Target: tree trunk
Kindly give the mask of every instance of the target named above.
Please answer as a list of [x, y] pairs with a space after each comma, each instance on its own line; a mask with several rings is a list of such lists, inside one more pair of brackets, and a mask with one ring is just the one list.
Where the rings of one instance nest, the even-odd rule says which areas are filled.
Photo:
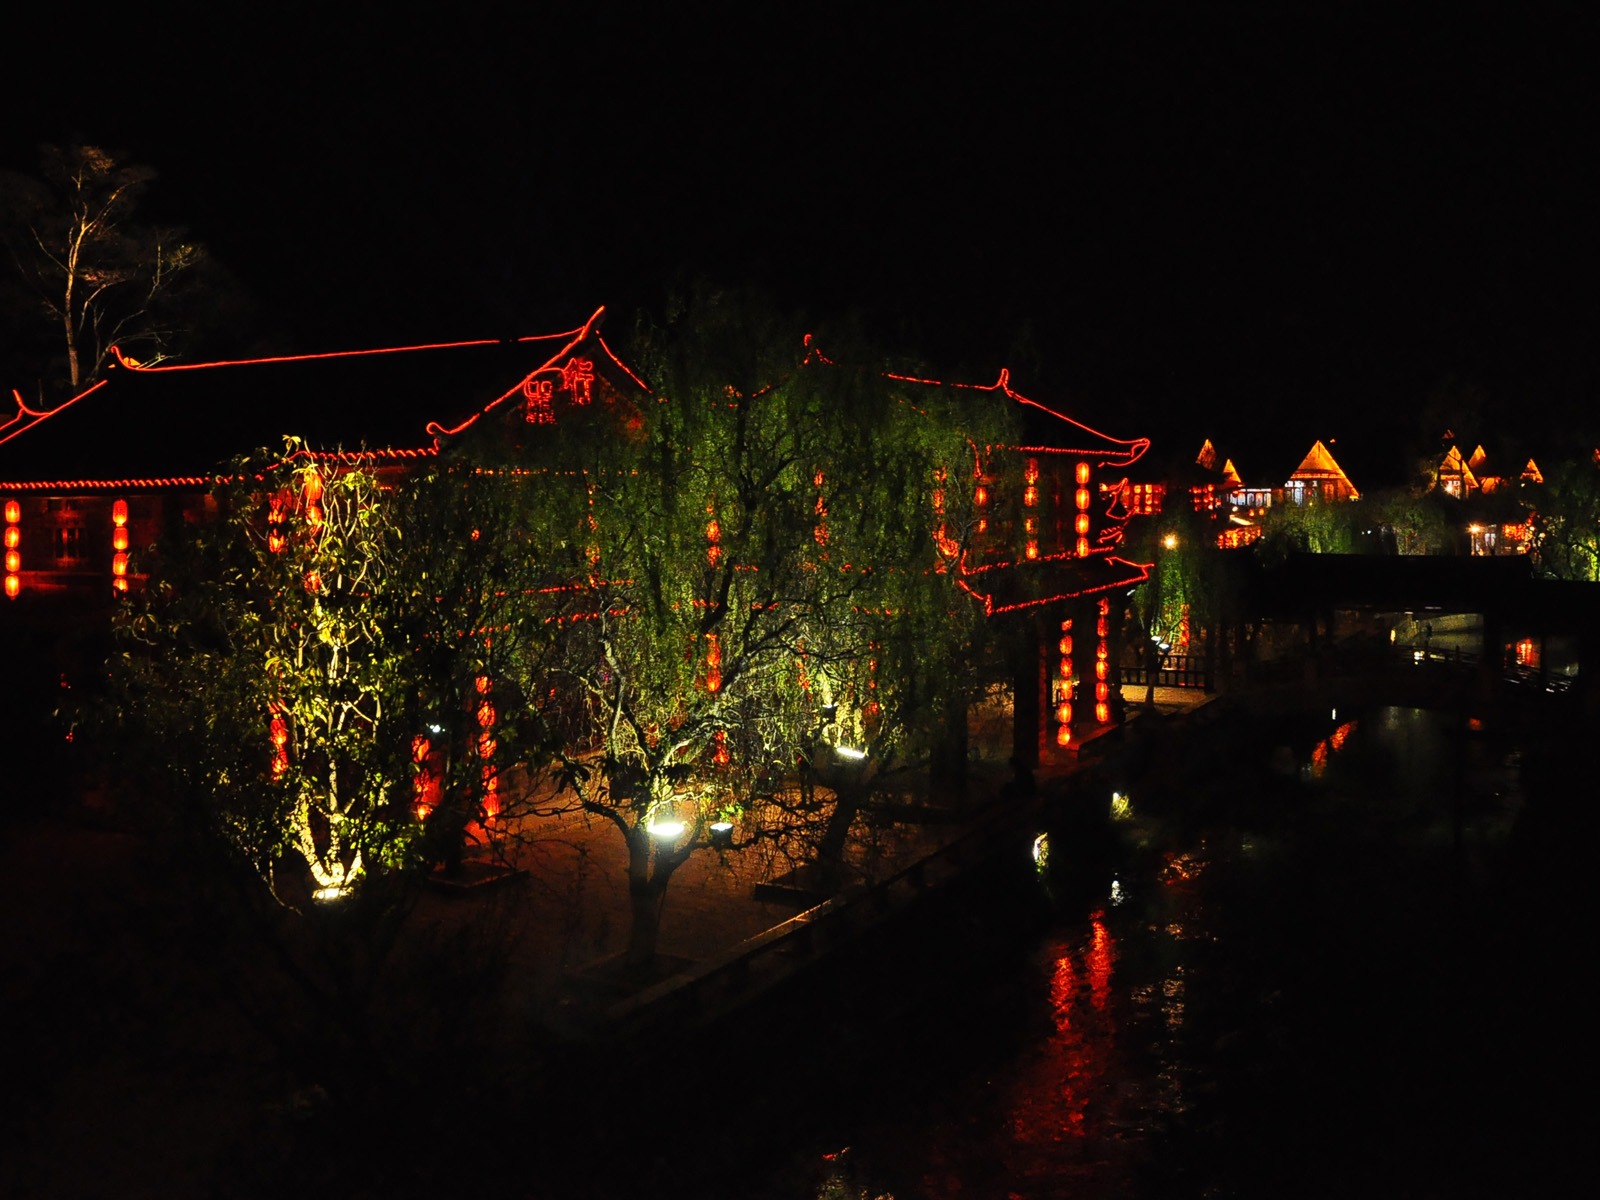
[[842, 886], [844, 871], [844, 856], [849, 830], [862, 810], [865, 792], [857, 788], [849, 788], [835, 791], [835, 803], [818, 844], [817, 853], [818, 884], [823, 892], [831, 895]]
[[629, 968], [647, 968], [655, 961], [666, 892], [665, 881], [655, 878], [635, 879], [630, 874], [629, 887], [630, 915], [630, 934], [624, 961]]

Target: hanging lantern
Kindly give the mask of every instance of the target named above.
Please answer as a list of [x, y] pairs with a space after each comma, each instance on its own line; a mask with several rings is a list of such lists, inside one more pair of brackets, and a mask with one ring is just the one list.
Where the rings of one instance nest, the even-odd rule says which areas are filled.
[[1090, 524], [1090, 519], [1087, 513], [1079, 513], [1075, 519], [1075, 531], [1080, 537], [1085, 535], [1089, 532]]
[[113, 555], [112, 568], [112, 572], [114, 576], [120, 578], [126, 576], [128, 567], [128, 555], [124, 552], [119, 552]]
[[1096, 682], [1095, 689], [1095, 694], [1097, 702], [1106, 702], [1109, 698], [1109, 684], [1104, 681]]
[[1079, 537], [1076, 542], [1076, 553], [1078, 557], [1087, 557], [1089, 553], [1089, 543], [1087, 537]]
[[114, 502], [112, 509], [112, 519], [114, 527], [120, 528], [126, 525], [128, 520], [128, 506], [126, 500], [119, 499]]
[[1058, 746], [1063, 747], [1069, 746], [1071, 741], [1071, 731], [1069, 725], [1063, 725], [1058, 728], [1056, 739]]
[[1069, 634], [1063, 636], [1058, 644], [1058, 650], [1061, 655], [1066, 656], [1070, 656], [1073, 652], [1073, 642], [1072, 638]]
[[20, 569], [21, 558], [18, 548], [20, 544], [20, 506], [16, 500], [8, 500], [5, 505], [4, 512], [6, 527], [4, 543], [6, 547], [4, 589], [8, 598], [15, 599], [20, 592], [20, 579], [17, 573]]
[[1091, 501], [1091, 496], [1089, 490], [1085, 487], [1079, 487], [1075, 493], [1075, 503], [1077, 508], [1081, 511], [1087, 510]]
[[1108, 678], [1109, 665], [1106, 660], [1101, 659], [1096, 662], [1095, 668], [1096, 678], [1103, 681]]
[[1080, 487], [1086, 485], [1090, 478], [1090, 466], [1085, 462], [1080, 462], [1076, 465], [1075, 472], [1075, 478], [1076, 482]]
[[1071, 723], [1073, 712], [1070, 702], [1063, 700], [1058, 705], [1056, 711], [1056, 718], [1058, 723], [1064, 725]]
[[1103, 724], [1109, 723], [1111, 718], [1109, 704], [1105, 702], [1098, 702], [1095, 708], [1096, 719], [1098, 723]]

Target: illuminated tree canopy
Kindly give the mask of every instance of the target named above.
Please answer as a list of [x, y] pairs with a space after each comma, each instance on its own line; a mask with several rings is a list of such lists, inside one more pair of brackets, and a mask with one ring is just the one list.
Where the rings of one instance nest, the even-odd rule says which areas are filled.
[[554, 760], [574, 802], [614, 825], [629, 846], [634, 923], [628, 954], [639, 963], [652, 957], [665, 890], [675, 870], [699, 849], [821, 837], [827, 813], [795, 795], [796, 774], [823, 735], [871, 743], [884, 763], [908, 740], [913, 710], [935, 710], [934, 697], [963, 686], [955, 658], [977, 617], [976, 605], [954, 588], [949, 567], [970, 527], [973, 485], [972, 415], [911, 406], [879, 369], [839, 367], [808, 351], [797, 324], [728, 297], [704, 293], [665, 326], [644, 328], [635, 353], [654, 391], [569, 407], [514, 454], [491, 427], [455, 449], [487, 471], [519, 473], [536, 568], [526, 592], [542, 597], [543, 621], [561, 625], [554, 661], [515, 683], [523, 696], [571, 696], [583, 709], [587, 739], [558, 739]]

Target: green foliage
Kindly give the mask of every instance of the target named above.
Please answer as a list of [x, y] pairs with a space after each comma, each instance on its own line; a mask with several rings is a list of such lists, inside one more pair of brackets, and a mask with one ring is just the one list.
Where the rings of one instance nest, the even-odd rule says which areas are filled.
[[[560, 777], [586, 809], [613, 822], [630, 843], [633, 892], [656, 903], [672, 872], [695, 850], [731, 840], [711, 832], [712, 822], [738, 817], [734, 845], [789, 837], [820, 815], [790, 804], [796, 767], [812, 753], [826, 696], [889, 763], [936, 699], [967, 684], [958, 657], [970, 640], [977, 607], [955, 589], [934, 536], [936, 506], [944, 507], [946, 552], [958, 547], [971, 521], [974, 452], [953, 397], [917, 395], [919, 408], [847, 334], [828, 346], [843, 367], [808, 351], [804, 324], [756, 300], [703, 289], [659, 325], [641, 325], [633, 355], [655, 393], [565, 410], [560, 424], [513, 455], [503, 434], [489, 429], [456, 452], [509, 484], [527, 541], [527, 590], [538, 597], [539, 615], [518, 625], [560, 629], [551, 657], [527, 656], [515, 682], [541, 722], [566, 719], [548, 709], [576, 703], [590, 740], [564, 739], [553, 749]], [[650, 835], [669, 818], [686, 826], [676, 838]]]
[[344, 463], [330, 471], [290, 443], [284, 454], [243, 459], [214, 495], [218, 518], [154, 568], [150, 586], [121, 612], [113, 671], [128, 730], [168, 763], [167, 783], [276, 889], [276, 865], [287, 855], [301, 857], [321, 888], [343, 892], [373, 866], [396, 867], [408, 861], [413, 828], [405, 803], [409, 781], [404, 732], [395, 726], [406, 710], [407, 662], [391, 620], [390, 572], [398, 541], [389, 497], [372, 474]]
[[1434, 555], [1454, 553], [1464, 521], [1460, 503], [1437, 489], [1406, 488], [1388, 490], [1363, 499], [1357, 512], [1365, 527], [1376, 531], [1380, 546], [1392, 546], [1395, 553], [1403, 555]]
[[1283, 502], [1268, 509], [1262, 521], [1263, 532], [1258, 551], [1269, 558], [1280, 558], [1289, 553], [1338, 554], [1358, 553], [1367, 548], [1368, 542], [1363, 512], [1356, 503], [1313, 503], [1302, 506]]
[[1593, 458], [1576, 458], [1559, 462], [1546, 471], [1543, 484], [1523, 483], [1520, 494], [1529, 516], [1535, 562], [1539, 573], [1550, 578], [1587, 581], [1600, 580], [1600, 471]]

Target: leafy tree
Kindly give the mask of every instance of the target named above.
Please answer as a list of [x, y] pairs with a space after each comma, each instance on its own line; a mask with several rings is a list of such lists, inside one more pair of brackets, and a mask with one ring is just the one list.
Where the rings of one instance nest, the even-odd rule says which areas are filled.
[[176, 230], [141, 224], [136, 217], [139, 203], [156, 173], [151, 168], [123, 163], [113, 154], [95, 146], [44, 147], [39, 178], [13, 173], [0, 174], [0, 227], [25, 305], [54, 331], [46, 340], [54, 366], [45, 389], [60, 385], [74, 392], [98, 378], [114, 345], [147, 364], [167, 357], [187, 332], [185, 315], [197, 311], [185, 300], [202, 284], [208, 263], [205, 249]]
[[1542, 484], [1522, 483], [1521, 497], [1529, 515], [1532, 537], [1532, 551], [1538, 571], [1549, 578], [1590, 581], [1600, 580], [1600, 468], [1593, 457], [1563, 460], [1545, 470]]
[[1373, 494], [1358, 502], [1364, 526], [1373, 530], [1379, 546], [1401, 555], [1452, 554], [1460, 536], [1460, 503], [1437, 489], [1401, 488]]
[[397, 549], [391, 498], [369, 470], [313, 459], [292, 442], [287, 453], [243, 459], [214, 497], [219, 518], [156, 566], [149, 588], [121, 613], [114, 670], [124, 718], [168, 763], [168, 780], [287, 904], [295, 901], [277, 871], [285, 857], [303, 862], [323, 899], [344, 895], [376, 864], [399, 866], [409, 861], [416, 827], [407, 806], [410, 773], [406, 758], [407, 659], [394, 632], [388, 589]]
[[[825, 821], [825, 806], [796, 801], [797, 767], [813, 757], [826, 706], [880, 740], [914, 707], [908, 688], [891, 723], [870, 685], [875, 659], [883, 680], [890, 676], [889, 649], [911, 595], [938, 599], [918, 609], [925, 630], [972, 606], [954, 592], [933, 542], [934, 492], [942, 487], [952, 529], [971, 496], [971, 446], [953, 421], [912, 409], [878, 371], [839, 368], [807, 353], [799, 325], [759, 302], [704, 290], [662, 326], [642, 326], [636, 356], [656, 394], [568, 410], [556, 430], [501, 460], [495, 441], [476, 447], [482, 471], [520, 471], [537, 577], [531, 589], [546, 598], [542, 621], [560, 626], [556, 659], [517, 681], [524, 697], [572, 697], [591, 739], [563, 739], [554, 754], [560, 778], [576, 805], [613, 825], [628, 844], [632, 919], [627, 961], [641, 967], [653, 959], [666, 890], [676, 870], [698, 850], [818, 843]], [[886, 757], [901, 733], [875, 748]], [[935, 694], [924, 671], [919, 695]]]

